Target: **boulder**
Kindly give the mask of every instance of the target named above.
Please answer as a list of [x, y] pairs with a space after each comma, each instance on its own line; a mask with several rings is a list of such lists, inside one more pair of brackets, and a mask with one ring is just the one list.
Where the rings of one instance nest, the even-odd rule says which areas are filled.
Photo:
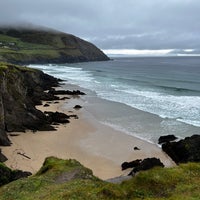
[[49, 122], [52, 123], [54, 122], [59, 123], [69, 123], [69, 120], [68, 120], [70, 117], [64, 113], [58, 112], [48, 112], [46, 111], [44, 112], [47, 117]]
[[163, 136], [160, 136], [158, 142], [158, 144], [166, 143], [167, 142], [173, 141], [177, 139], [177, 137], [173, 135], [167, 135]]
[[133, 169], [129, 174], [129, 175], [133, 175], [137, 172], [151, 169], [152, 168], [157, 166], [162, 167], [164, 167], [163, 163], [159, 160], [161, 159], [155, 158], [147, 158], [143, 160], [135, 167]]
[[139, 166], [142, 160], [140, 159], [135, 160], [130, 162], [125, 162], [121, 164], [122, 171], [123, 170], [125, 170], [129, 168], [133, 168], [138, 166], [138, 164]]
[[0, 186], [7, 184], [13, 181], [21, 178], [25, 178], [31, 175], [33, 174], [29, 172], [25, 172], [20, 170], [12, 170], [4, 165], [3, 163], [0, 163]]
[[17, 180], [23, 178], [25, 178], [32, 175], [32, 173], [27, 171], [16, 170], [12, 172], [11, 175], [11, 181]]
[[184, 139], [177, 142], [168, 142], [163, 144], [162, 146], [162, 150], [168, 154], [178, 165], [178, 163], [195, 162], [200, 162], [200, 135], [194, 135], [190, 137], [187, 137]]
[[75, 105], [74, 108], [75, 109], [81, 109], [83, 107], [79, 105]]

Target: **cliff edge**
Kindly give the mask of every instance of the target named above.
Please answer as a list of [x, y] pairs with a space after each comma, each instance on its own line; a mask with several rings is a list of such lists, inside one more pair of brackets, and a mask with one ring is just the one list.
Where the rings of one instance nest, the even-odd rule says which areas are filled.
[[19, 131], [25, 131], [26, 129], [35, 130], [53, 130], [53, 129], [43, 113], [35, 108], [35, 105], [40, 104], [41, 100], [51, 98], [50, 94], [43, 92], [53, 87], [58, 86], [58, 80], [55, 78], [43, 73], [42, 71], [37, 70], [6, 63], [0, 63], [0, 145], [10, 145], [10, 142], [7, 136], [6, 132]]

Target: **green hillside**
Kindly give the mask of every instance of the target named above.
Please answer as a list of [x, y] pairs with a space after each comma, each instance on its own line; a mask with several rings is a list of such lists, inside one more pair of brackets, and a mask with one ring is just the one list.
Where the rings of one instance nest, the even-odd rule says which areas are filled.
[[40, 28], [41, 29], [25, 28], [0, 28], [0, 61], [15, 63], [19, 64], [40, 63], [57, 63], [74, 62], [95, 61], [108, 60], [109, 58], [101, 51], [97, 47], [92, 44], [72, 35], [53, 30]]
[[72, 199], [76, 200], [93, 199], [97, 200], [102, 199], [118, 199], [122, 200], [139, 199], [160, 200], [169, 199], [178, 200], [183, 199], [200, 200], [200, 164], [194, 163], [183, 164], [177, 167], [168, 169], [164, 168], [155, 168], [151, 170], [139, 173], [137, 176], [120, 184], [109, 183], [101, 180], [92, 175], [92, 171], [84, 167], [78, 162], [75, 160], [63, 160], [52, 157], [45, 160], [45, 162], [43, 166], [37, 174], [31, 177], [13, 182], [0, 188], [0, 199], [3, 200], [28, 200], [35, 200], [39, 199], [52, 200]]

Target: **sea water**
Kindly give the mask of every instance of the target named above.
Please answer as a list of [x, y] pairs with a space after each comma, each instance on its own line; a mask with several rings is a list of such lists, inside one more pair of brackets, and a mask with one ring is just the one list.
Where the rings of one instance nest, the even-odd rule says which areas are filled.
[[68, 81], [68, 83], [78, 85], [87, 90], [88, 95], [84, 97], [87, 104], [84, 106], [89, 109], [100, 122], [125, 132], [156, 143], [159, 135], [174, 134], [180, 137], [189, 136], [193, 134], [200, 134], [200, 57], [149, 57], [143, 58], [114, 58], [114, 60], [102, 62], [95, 62], [55, 65], [32, 65], [31, 67], [38, 68], [51, 75]]

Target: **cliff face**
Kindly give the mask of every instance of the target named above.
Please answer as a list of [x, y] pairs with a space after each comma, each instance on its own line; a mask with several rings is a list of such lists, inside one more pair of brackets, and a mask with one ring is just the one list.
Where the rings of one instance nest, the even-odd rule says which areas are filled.
[[18, 64], [41, 63], [70, 63], [75, 62], [98, 61], [104, 61], [109, 59], [103, 52], [94, 45], [75, 36], [68, 34], [49, 29], [35, 28], [0, 28], [0, 60], [6, 62]]
[[41, 98], [45, 98], [45, 94], [44, 90], [50, 89], [53, 86], [58, 86], [58, 80], [40, 71], [31, 69], [24, 67], [20, 67], [10, 64], [0, 63], [0, 145], [9, 145], [10, 143], [7, 137], [6, 132], [15, 131], [25, 131], [26, 129], [37, 130], [51, 130], [53, 129], [48, 122], [45, 115], [41, 112], [35, 108], [35, 104], [40, 103]]

